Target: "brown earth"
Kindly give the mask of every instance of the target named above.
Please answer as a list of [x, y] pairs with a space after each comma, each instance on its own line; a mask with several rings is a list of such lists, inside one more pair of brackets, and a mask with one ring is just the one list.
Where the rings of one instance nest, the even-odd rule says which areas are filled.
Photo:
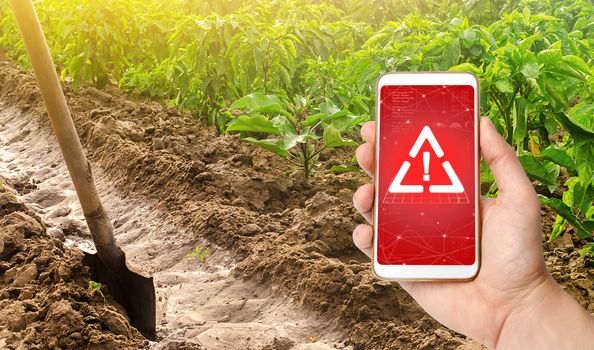
[[82, 254], [80, 250], [66, 248], [62, 242], [49, 236], [39, 217], [15, 197], [16, 192], [8, 187], [6, 180], [0, 179], [0, 349], [7, 349], [136, 349], [145, 347], [148, 343], [118, 310], [115, 304], [99, 290], [90, 288], [88, 270], [82, 266]]
[[[304, 179], [297, 173], [289, 173], [282, 159], [239, 141], [237, 135], [220, 135], [176, 109], [146, 100], [133, 101], [111, 86], [101, 92], [90, 87], [74, 94], [66, 85], [66, 95], [81, 139], [92, 162], [108, 174], [109, 183], [120, 192], [155, 201], [174, 223], [184, 227], [195, 235], [232, 252], [237, 265], [234, 275], [261, 285], [272, 286], [282, 294], [291, 296], [305, 308], [325, 319], [335, 320], [350, 334], [342, 346], [357, 349], [468, 349], [481, 347], [445, 328], [424, 313], [414, 301], [397, 284], [377, 280], [371, 273], [367, 259], [351, 243], [351, 230], [362, 221], [350, 203], [353, 191], [367, 180], [363, 173], [330, 174], [321, 167], [311, 179]], [[6, 62], [0, 62], [0, 99], [44, 125], [48, 125], [42, 101], [31, 74], [22, 72]], [[592, 289], [582, 279], [591, 280], [590, 270], [573, 251], [565, 257], [557, 250], [547, 250], [547, 260], [557, 279], [587, 307], [592, 299]], [[351, 155], [338, 151], [339, 158], [349, 159]], [[26, 190], [33, 185], [26, 183], [19, 185]], [[279, 342], [271, 348], [287, 348]], [[566, 271], [566, 262], [571, 262], [571, 271]]]
[[[175, 224], [162, 203], [139, 196], [123, 196], [111, 183], [101, 167], [95, 167], [97, 187], [106, 209], [113, 216], [114, 233], [118, 242], [127, 254], [128, 262], [153, 274], [156, 293], [158, 342], [149, 344], [150, 350], [171, 349], [278, 349], [291, 345], [291, 349], [296, 350], [305, 346], [311, 349], [313, 338], [317, 349], [344, 349], [345, 330], [331, 320], [322, 320], [301, 307], [289, 297], [277, 292], [269, 286], [232, 276], [235, 264], [232, 255], [179, 224]], [[0, 100], [0, 172], [10, 177], [14, 188], [20, 188], [18, 196], [38, 214], [51, 236], [86, 250], [92, 249], [82, 212], [54, 137], [46, 125], [41, 125], [29, 115], [9, 106]], [[201, 258], [185, 256], [197, 248], [208, 253]]]
[[[377, 349], [390, 345], [406, 349], [425, 347], [455, 348], [466, 340], [453, 334], [423, 313], [413, 300], [396, 284], [380, 281], [372, 276], [367, 259], [355, 249], [351, 241], [351, 230], [361, 221], [351, 204], [351, 196], [356, 187], [367, 179], [360, 173], [335, 175], [320, 171], [310, 180], [285, 174], [286, 164], [275, 156], [240, 142], [237, 135], [218, 136], [214, 130], [200, 125], [179, 111], [151, 101], [133, 102], [113, 88], [104, 93], [91, 88], [75, 94], [66, 87], [67, 98], [82, 141], [91, 160], [109, 174], [112, 185], [123, 193], [133, 193], [159, 202], [176, 223], [217, 245], [232, 251], [239, 262], [235, 275], [280, 287], [282, 293], [292, 295], [307, 308], [328, 319], [338, 319], [351, 335], [343, 344], [354, 348]], [[4, 63], [0, 66], [1, 97], [10, 106], [15, 106], [42, 124], [48, 124], [41, 98], [31, 75]], [[433, 333], [437, 328], [450, 336], [437, 337]]]

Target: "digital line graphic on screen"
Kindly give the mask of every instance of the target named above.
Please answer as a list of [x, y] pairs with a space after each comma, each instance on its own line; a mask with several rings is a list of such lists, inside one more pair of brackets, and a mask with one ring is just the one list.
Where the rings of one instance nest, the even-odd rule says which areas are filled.
[[436, 265], [469, 265], [475, 262], [474, 161], [474, 91], [471, 86], [453, 85], [418, 86], [383, 86], [380, 92], [380, 133], [379, 146], [380, 157], [378, 186], [380, 205], [378, 212], [378, 263], [385, 264]]

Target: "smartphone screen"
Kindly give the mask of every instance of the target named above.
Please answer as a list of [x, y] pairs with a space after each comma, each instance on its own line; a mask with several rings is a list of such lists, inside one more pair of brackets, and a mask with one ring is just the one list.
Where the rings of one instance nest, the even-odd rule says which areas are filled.
[[377, 202], [376, 219], [377, 240], [376, 257], [378, 263], [384, 265], [473, 265], [477, 259], [476, 191], [477, 185], [477, 141], [475, 125], [475, 88], [470, 85], [453, 85], [429, 84], [425, 85], [384, 85], [379, 88], [378, 154]]

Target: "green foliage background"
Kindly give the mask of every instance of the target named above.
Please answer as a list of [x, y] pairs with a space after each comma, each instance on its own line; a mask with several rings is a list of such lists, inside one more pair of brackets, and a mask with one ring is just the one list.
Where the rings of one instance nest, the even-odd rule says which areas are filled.
[[[481, 114], [489, 117], [509, 143], [514, 146], [527, 174], [535, 181], [542, 202], [559, 213], [550, 238], [561, 234], [567, 224], [572, 225], [580, 238], [592, 242], [594, 186], [594, 80], [592, 72], [594, 37], [594, 5], [591, 0], [506, 1], [464, 0], [298, 0], [276, 1], [252, 0], [174, 0], [165, 2], [154, 0], [93, 0], [39, 1], [35, 3], [55, 60], [63, 79], [71, 81], [75, 88], [90, 84], [102, 89], [109, 81], [118, 84], [123, 90], [166, 101], [187, 110], [222, 132], [239, 132], [246, 141], [279, 155], [308, 175], [317, 168], [319, 154], [329, 148], [355, 145], [354, 135], [359, 125], [374, 116], [374, 85], [378, 76], [389, 71], [447, 70], [472, 72], [479, 77], [481, 84]], [[8, 57], [27, 67], [27, 57], [7, 2], [0, 2], [0, 46]], [[481, 181], [492, 184], [488, 194], [493, 196], [498, 191], [487, 168], [482, 166]], [[355, 169], [351, 164], [332, 168], [336, 173]], [[594, 255], [593, 244], [589, 243], [581, 252], [585, 255]]]

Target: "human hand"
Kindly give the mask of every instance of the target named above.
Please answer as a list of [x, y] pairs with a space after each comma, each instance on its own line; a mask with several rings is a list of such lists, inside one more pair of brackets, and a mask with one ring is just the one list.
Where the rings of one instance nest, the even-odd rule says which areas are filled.
[[[433, 317], [446, 326], [473, 338], [491, 348], [503, 348], [522, 345], [518, 332], [530, 333], [529, 324], [524, 324], [524, 317], [540, 316], [540, 322], [556, 310], [542, 307], [545, 301], [574, 310], [578, 307], [578, 319], [569, 322], [582, 322], [584, 317], [589, 331], [594, 331], [593, 321], [579, 305], [560, 288], [547, 272], [543, 257], [540, 216], [540, 205], [536, 194], [513, 150], [496, 131], [489, 118], [482, 118], [480, 124], [480, 146], [483, 157], [491, 169], [499, 189], [498, 198], [481, 198], [482, 242], [482, 264], [478, 276], [471, 282], [400, 282], [401, 286]], [[373, 178], [374, 167], [375, 122], [368, 122], [362, 126], [362, 136], [368, 142], [358, 147], [356, 155], [360, 166]], [[373, 185], [368, 184], [360, 187], [353, 196], [354, 206], [371, 225], [374, 195]], [[353, 231], [353, 241], [360, 250], [371, 258], [373, 251], [373, 231], [370, 225], [360, 225]], [[557, 342], [548, 345], [559, 349]], [[531, 339], [531, 347], [536, 345], [535, 339]], [[516, 329], [519, 324], [525, 329]]]

